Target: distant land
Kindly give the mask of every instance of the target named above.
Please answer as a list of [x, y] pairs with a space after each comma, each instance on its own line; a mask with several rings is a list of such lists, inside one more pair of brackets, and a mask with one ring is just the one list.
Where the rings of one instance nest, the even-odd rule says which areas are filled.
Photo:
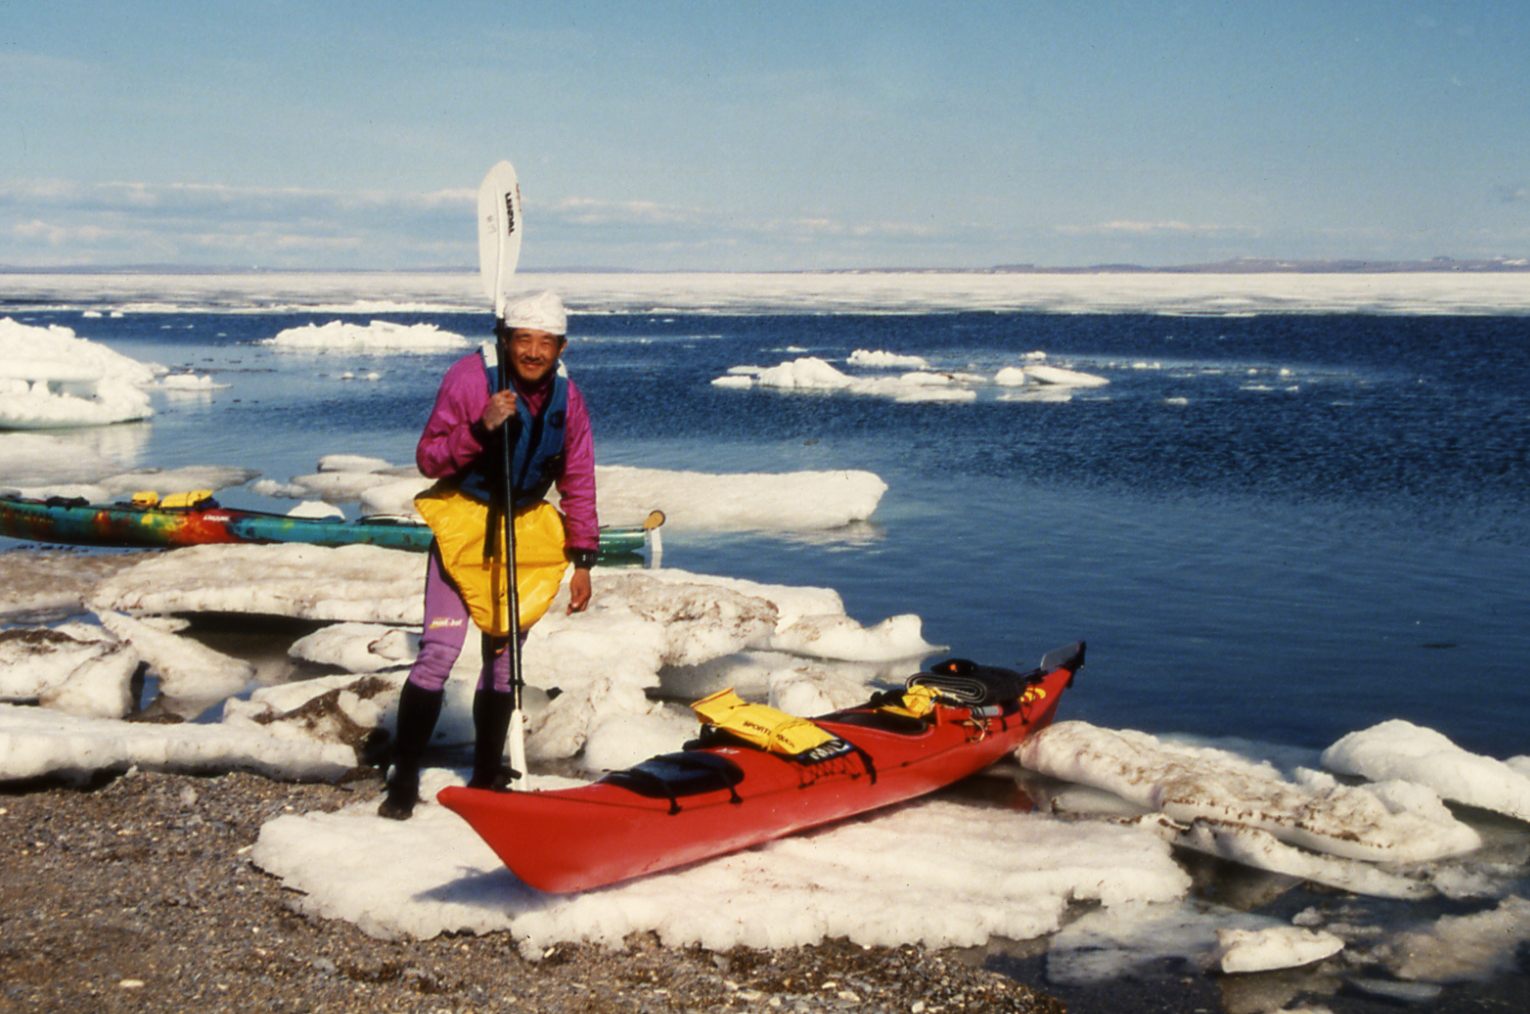
[[[1165, 266], [1149, 266], [1126, 263], [1107, 263], [1073, 266], [1048, 266], [1026, 263], [1003, 264], [985, 267], [852, 267], [791, 270], [775, 269], [720, 271], [716, 269], [671, 269], [659, 271], [606, 266], [521, 267], [521, 274], [873, 274], [882, 273], [963, 274], [1097, 274], [1122, 273], [1153, 274], [1287, 274], [1472, 273], [1530, 273], [1530, 258], [1457, 259], [1448, 257], [1403, 261], [1356, 259], [1326, 259], [1304, 260], [1248, 257], [1212, 262]], [[414, 274], [477, 274], [478, 267], [302, 268], [292, 267], [274, 268], [243, 266], [193, 266], [169, 264], [34, 266], [0, 265], [0, 274], [164, 274], [168, 275], [405, 273]]]
[[1002, 273], [1159, 273], [1204, 274], [1309, 273], [1313, 274], [1346, 273], [1479, 272], [1522, 272], [1530, 270], [1530, 258], [1503, 258], [1460, 260], [1448, 257], [1436, 257], [1428, 260], [1412, 261], [1393, 261], [1354, 259], [1319, 260], [1298, 260], [1255, 258], [1239, 258], [1217, 262], [1161, 267], [1150, 267], [1128, 264], [1101, 264], [1082, 267], [1050, 268], [1027, 264], [999, 265], [991, 270]]

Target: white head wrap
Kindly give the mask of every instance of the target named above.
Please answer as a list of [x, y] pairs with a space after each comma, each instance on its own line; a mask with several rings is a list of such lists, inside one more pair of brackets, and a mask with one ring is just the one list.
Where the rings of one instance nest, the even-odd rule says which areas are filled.
[[566, 311], [563, 302], [557, 294], [547, 289], [520, 298], [506, 307], [504, 320], [507, 328], [520, 328], [543, 331], [560, 336], [567, 335]]

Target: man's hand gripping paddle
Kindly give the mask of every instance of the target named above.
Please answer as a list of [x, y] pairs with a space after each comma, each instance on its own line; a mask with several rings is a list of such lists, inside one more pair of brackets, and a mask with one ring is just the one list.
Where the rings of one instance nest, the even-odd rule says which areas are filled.
[[[496, 333], [503, 327], [506, 302], [506, 285], [517, 266], [524, 234], [518, 178], [511, 163], [503, 160], [491, 168], [480, 185], [478, 196], [479, 255], [481, 279], [495, 311]], [[513, 708], [508, 731], [509, 759], [513, 779], [526, 776], [525, 758], [525, 717], [522, 698], [524, 684], [520, 651], [519, 602], [515, 560], [514, 495], [511, 416], [502, 425], [502, 462], [504, 481], [503, 545], [506, 559], [509, 654]], [[505, 391], [511, 384], [510, 367], [505, 349], [499, 349], [496, 390]]]

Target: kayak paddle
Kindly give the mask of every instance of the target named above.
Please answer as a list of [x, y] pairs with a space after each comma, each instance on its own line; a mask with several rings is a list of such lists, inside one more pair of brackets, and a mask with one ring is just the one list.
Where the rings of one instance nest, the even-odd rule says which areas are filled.
[[[503, 326], [506, 301], [505, 284], [518, 263], [523, 233], [520, 194], [515, 170], [509, 161], [501, 161], [491, 168], [480, 185], [478, 200], [480, 275], [486, 291], [493, 304], [497, 333]], [[501, 431], [505, 502], [503, 544], [506, 557], [508, 650], [510, 654], [512, 707], [508, 736], [510, 763], [515, 778], [525, 777], [525, 718], [522, 699], [524, 686], [520, 648], [519, 602], [515, 558], [514, 509], [514, 481], [512, 473], [512, 417], [505, 419]], [[496, 391], [507, 390], [511, 383], [507, 349], [499, 348]]]

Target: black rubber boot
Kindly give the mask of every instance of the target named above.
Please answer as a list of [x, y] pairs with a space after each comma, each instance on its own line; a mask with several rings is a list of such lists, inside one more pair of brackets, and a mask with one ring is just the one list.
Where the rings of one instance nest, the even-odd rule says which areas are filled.
[[513, 713], [514, 694], [481, 688], [475, 694], [473, 709], [475, 736], [474, 767], [468, 787], [496, 791], [509, 791], [511, 781], [520, 775], [503, 762], [508, 727]]
[[395, 734], [391, 774], [387, 784], [387, 793], [378, 810], [379, 816], [397, 820], [409, 819], [418, 800], [421, 760], [441, 712], [444, 690], [428, 691], [406, 681], [401, 692]]

